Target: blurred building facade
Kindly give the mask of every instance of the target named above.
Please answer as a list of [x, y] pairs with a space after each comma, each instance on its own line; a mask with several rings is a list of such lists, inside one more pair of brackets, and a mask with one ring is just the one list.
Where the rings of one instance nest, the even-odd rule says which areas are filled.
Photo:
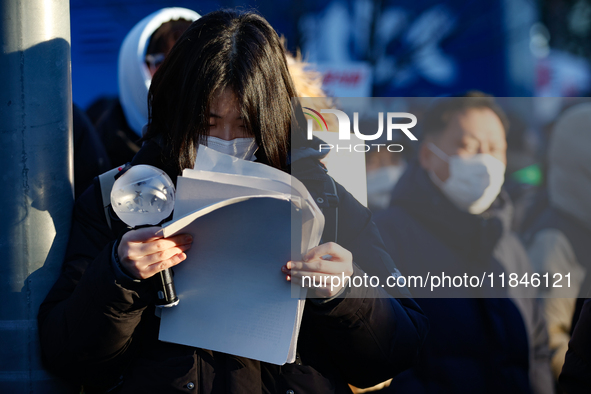
[[190, 8], [202, 14], [224, 7], [239, 7], [258, 10], [285, 37], [290, 50], [300, 49], [308, 61], [318, 63], [326, 78], [327, 89], [335, 96], [439, 96], [469, 89], [477, 89], [499, 96], [531, 96], [536, 94], [536, 84], [541, 82], [534, 71], [539, 61], [536, 50], [545, 45], [538, 26], [544, 7], [532, 0], [490, 0], [485, 2], [474, 0], [315, 0], [292, 1], [180, 0], [173, 1], [159, 0], [71, 0], [73, 93], [75, 102], [85, 108], [100, 96], [113, 96], [117, 94], [117, 57], [122, 40], [133, 25], [149, 13], [164, 7], [174, 6]]

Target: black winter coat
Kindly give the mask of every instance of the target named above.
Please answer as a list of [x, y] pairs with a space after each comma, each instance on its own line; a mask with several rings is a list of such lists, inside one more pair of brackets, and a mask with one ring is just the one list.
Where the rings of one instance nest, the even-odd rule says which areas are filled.
[[119, 99], [117, 98], [109, 102], [104, 112], [98, 120], [96, 126], [96, 130], [104, 146], [112, 166], [124, 165], [132, 160], [134, 156], [140, 149], [141, 145], [138, 141], [140, 138], [136, 133], [128, 124]]
[[74, 155], [74, 174], [75, 196], [77, 199], [92, 183], [94, 178], [112, 168], [105, 149], [97, 132], [83, 111], [75, 105], [73, 107], [73, 133]]
[[[535, 299], [511, 299], [500, 285], [498, 278], [494, 289], [481, 289], [481, 298], [466, 298], [466, 288], [448, 288], [440, 296], [453, 298], [416, 298], [417, 302], [429, 319], [430, 331], [417, 363], [413, 368], [395, 378], [386, 392], [417, 393], [553, 393], [553, 384], [549, 365], [548, 338], [540, 308]], [[475, 275], [507, 273], [527, 272], [529, 264], [525, 250], [511, 230], [511, 206], [507, 199], [500, 197], [488, 211], [481, 215], [471, 215], [458, 209], [432, 184], [428, 174], [415, 162], [407, 170], [394, 189], [390, 208], [376, 215], [375, 219], [387, 247], [403, 274], [426, 276], [428, 271], [432, 275]], [[434, 297], [428, 286], [424, 289], [408, 289], [419, 297]]]
[[566, 354], [565, 361], [559, 380], [560, 385], [566, 394], [591, 393], [591, 299], [584, 301], [580, 315], [577, 324], [574, 329], [572, 337], [569, 343], [569, 348]]
[[[350, 393], [347, 382], [360, 387], [370, 386], [386, 380], [407, 368], [417, 354], [427, 330], [426, 318], [415, 302], [396, 293], [400, 298], [391, 298], [379, 288], [351, 288], [347, 297], [319, 305], [307, 300], [298, 342], [298, 357], [295, 363], [279, 366], [216, 352], [158, 341], [159, 320], [155, 315], [153, 287], [143, 281], [126, 283], [116, 278], [111, 262], [112, 247], [118, 235], [107, 226], [95, 186], [88, 189], [76, 203], [68, 248], [61, 275], [40, 308], [39, 319], [42, 352], [48, 368], [60, 375], [84, 384], [87, 392], [99, 392], [119, 384], [116, 393], [292, 393], [346, 393]], [[384, 276], [390, 273], [385, 264], [391, 261], [369, 213], [339, 184], [339, 243], [354, 254], [355, 275], [369, 274]], [[166, 170], [175, 183], [178, 172], [164, 161], [161, 149], [154, 141], [148, 141], [134, 159], [133, 164], [150, 164]], [[308, 158], [297, 167], [304, 170], [299, 179], [312, 191], [322, 185], [327, 175], [317, 158]]]

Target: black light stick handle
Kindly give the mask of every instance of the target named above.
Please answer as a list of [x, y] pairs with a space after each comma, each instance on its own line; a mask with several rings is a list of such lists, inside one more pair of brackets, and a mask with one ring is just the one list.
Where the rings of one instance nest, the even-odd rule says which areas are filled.
[[[177, 296], [174, 284], [172, 269], [168, 268], [153, 276], [154, 284], [156, 288], [157, 298], [155, 303], [157, 307], [171, 307], [175, 306], [179, 303], [179, 299]], [[141, 225], [131, 228], [135, 230], [153, 225]]]
[[174, 284], [173, 275], [172, 270], [169, 268], [159, 272], [156, 276], [157, 280], [157, 294], [156, 307], [171, 307], [176, 305], [179, 303], [179, 299], [177, 296]]

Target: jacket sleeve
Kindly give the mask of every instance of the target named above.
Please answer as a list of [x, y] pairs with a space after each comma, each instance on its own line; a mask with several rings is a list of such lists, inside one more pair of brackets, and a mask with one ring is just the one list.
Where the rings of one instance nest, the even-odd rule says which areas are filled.
[[[322, 305], [307, 303], [307, 307], [322, 335], [332, 362], [338, 369], [345, 380], [357, 387], [368, 387], [389, 379], [409, 367], [417, 355], [426, 335], [428, 327], [427, 319], [416, 303], [409, 297], [407, 292], [401, 292], [396, 288], [381, 287], [395, 268], [391, 259], [385, 250], [383, 242], [368, 210], [356, 201], [342, 186], [338, 185], [339, 189], [338, 237], [337, 242], [352, 253], [355, 264], [352, 277], [368, 275], [380, 277], [380, 286], [351, 286], [344, 297]], [[389, 290], [391, 294], [386, 293], [385, 288]]]
[[76, 201], [68, 247], [60, 276], [42, 304], [38, 316], [39, 330], [42, 354], [47, 367], [56, 373], [71, 379], [76, 378], [85, 383], [96, 381], [108, 385], [108, 376], [120, 376], [134, 332], [151, 297], [150, 284], [145, 282], [124, 281], [116, 277], [111, 260], [115, 236], [106, 223], [103, 212], [99, 207], [94, 187], [93, 185]]
[[570, 338], [572, 318], [575, 308], [575, 302], [580, 290], [582, 280], [585, 276], [584, 270], [578, 262], [570, 243], [563, 233], [555, 229], [547, 229], [541, 231], [536, 235], [528, 249], [528, 255], [536, 271], [542, 274], [549, 273], [551, 278], [557, 273], [564, 275], [571, 273], [572, 281], [570, 287], [547, 289], [547, 297], [544, 302], [544, 316], [547, 321], [549, 336], [549, 347], [552, 352], [551, 361], [551, 366], [554, 377], [557, 379], [562, 369]]
[[539, 394], [549, 394], [554, 393], [555, 380], [552, 376], [551, 367], [551, 354], [549, 348], [549, 337], [546, 322], [543, 316], [543, 309], [538, 299], [529, 299], [532, 305], [532, 328], [530, 332], [530, 346], [531, 350], [530, 371], [530, 379], [533, 392]]

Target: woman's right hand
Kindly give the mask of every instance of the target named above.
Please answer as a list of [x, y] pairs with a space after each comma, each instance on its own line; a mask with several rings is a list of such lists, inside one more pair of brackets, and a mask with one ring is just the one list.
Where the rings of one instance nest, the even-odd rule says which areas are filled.
[[192, 237], [187, 234], [181, 234], [168, 238], [164, 238], [156, 234], [162, 229], [159, 227], [146, 227], [135, 230], [132, 230], [123, 235], [117, 249], [117, 251], [121, 264], [126, 272], [137, 279], [146, 279], [151, 277], [161, 271], [176, 265], [185, 260], [187, 255], [184, 252], [190, 248], [192, 244]]

